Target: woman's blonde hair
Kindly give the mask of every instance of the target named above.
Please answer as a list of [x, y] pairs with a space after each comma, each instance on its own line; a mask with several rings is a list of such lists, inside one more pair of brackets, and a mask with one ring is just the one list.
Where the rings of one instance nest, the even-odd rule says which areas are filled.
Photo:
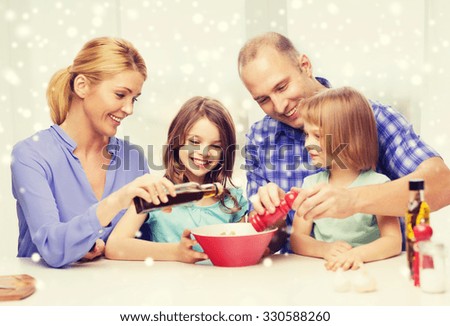
[[127, 70], [133, 70], [141, 73], [145, 80], [147, 76], [147, 69], [144, 60], [135, 47], [129, 42], [123, 39], [108, 37], [102, 37], [93, 39], [86, 43], [74, 59], [73, 64], [66, 68], [60, 70], [53, 75], [49, 83], [47, 90], [47, 99], [51, 112], [51, 117], [54, 123], [60, 125], [66, 119], [73, 96], [73, 82], [76, 76], [82, 74], [94, 85], [117, 74]]
[[348, 87], [327, 89], [307, 99], [303, 103], [303, 116], [305, 122], [310, 123], [319, 127], [322, 145], [326, 147], [327, 163], [328, 167], [332, 160], [336, 160], [336, 157], [329, 157], [334, 150], [340, 146], [344, 146], [342, 151], [337, 151], [340, 160], [344, 163], [347, 168], [362, 171], [376, 168], [378, 157], [378, 144], [376, 123], [371, 105], [365, 97], [355, 89]]

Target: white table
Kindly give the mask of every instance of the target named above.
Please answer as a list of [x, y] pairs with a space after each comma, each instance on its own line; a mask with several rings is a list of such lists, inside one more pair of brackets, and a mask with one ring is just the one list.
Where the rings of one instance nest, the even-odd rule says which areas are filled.
[[378, 290], [371, 293], [359, 293], [351, 291], [343, 293], [335, 292], [333, 288], [335, 273], [324, 270], [323, 260], [294, 255], [275, 255], [255, 266], [235, 268], [225, 268], [212, 266], [208, 261], [201, 264], [193, 265], [175, 262], [154, 262], [151, 266], [142, 262], [100, 260], [87, 263], [80, 263], [64, 269], [53, 269], [40, 262], [36, 263], [29, 259], [0, 258], [0, 275], [29, 274], [37, 280], [37, 290], [33, 295], [21, 301], [0, 302], [0, 306], [11, 305], [25, 306], [30, 305], [48, 306], [52, 305], [125, 306], [167, 306], [171, 305], [218, 306], [268, 306], [313, 305], [317, 306], [346, 305], [450, 305], [450, 286], [445, 294], [425, 294], [407, 279], [406, 258], [404, 254], [397, 257], [364, 265], [366, 270], [377, 279]]

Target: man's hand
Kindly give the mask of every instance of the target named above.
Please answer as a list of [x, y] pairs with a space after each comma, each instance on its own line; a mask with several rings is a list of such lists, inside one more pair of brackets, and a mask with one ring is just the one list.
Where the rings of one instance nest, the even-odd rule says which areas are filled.
[[276, 208], [280, 205], [281, 199], [284, 197], [285, 193], [279, 186], [274, 183], [268, 183], [267, 185], [259, 187], [257, 195], [251, 197], [250, 199], [257, 214], [263, 215], [266, 210], [270, 213], [274, 213]]
[[356, 213], [355, 208], [355, 204], [356, 200], [353, 195], [353, 192], [347, 188], [335, 187], [328, 184], [319, 184], [312, 188], [301, 191], [296, 199], [295, 204], [298, 204], [295, 216], [309, 220], [310, 219], [314, 219], [326, 217], [341, 218], [345, 218]]

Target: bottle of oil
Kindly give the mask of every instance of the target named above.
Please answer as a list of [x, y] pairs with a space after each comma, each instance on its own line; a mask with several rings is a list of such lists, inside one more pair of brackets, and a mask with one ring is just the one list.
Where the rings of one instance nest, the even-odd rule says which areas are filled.
[[280, 204], [272, 214], [267, 211], [262, 215], [256, 214], [250, 217], [249, 221], [257, 232], [260, 232], [270, 228], [277, 224], [278, 221], [288, 214], [291, 208], [294, 201], [297, 197], [299, 193], [291, 191], [291, 192], [286, 193], [285, 197], [281, 200]]
[[415, 257], [414, 252], [414, 245], [416, 241], [414, 233], [414, 226], [422, 224], [429, 224], [429, 215], [430, 209], [424, 198], [424, 180], [420, 179], [412, 179], [409, 183], [409, 203], [405, 218], [406, 232], [406, 246], [408, 266], [413, 280], [414, 276], [414, 261]]
[[174, 197], [168, 195], [168, 202], [165, 203], [161, 202], [157, 205], [151, 202], [146, 201], [140, 197], [133, 198], [137, 213], [146, 213], [150, 211], [160, 209], [165, 207], [179, 205], [199, 200], [203, 198], [219, 196], [223, 193], [223, 187], [220, 183], [204, 184], [199, 184], [195, 182], [186, 183], [175, 185], [176, 196]]

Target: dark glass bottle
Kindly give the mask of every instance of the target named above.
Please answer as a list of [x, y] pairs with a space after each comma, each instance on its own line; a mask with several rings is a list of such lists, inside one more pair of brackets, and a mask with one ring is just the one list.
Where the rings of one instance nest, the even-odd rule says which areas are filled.
[[260, 232], [270, 228], [277, 224], [278, 221], [285, 217], [292, 207], [293, 202], [297, 197], [299, 193], [291, 191], [291, 192], [286, 193], [285, 197], [281, 200], [280, 205], [276, 208], [275, 212], [271, 214], [267, 211], [262, 215], [256, 214], [250, 217], [249, 221], [257, 232]]
[[219, 196], [223, 193], [223, 187], [220, 183], [204, 184], [199, 184], [195, 182], [186, 183], [175, 185], [176, 196], [174, 197], [168, 195], [168, 202], [165, 203], [161, 202], [157, 205], [151, 202], [146, 201], [140, 197], [133, 198], [137, 213], [145, 213], [166, 207], [171, 206], [179, 205], [199, 200], [203, 198]]
[[406, 234], [406, 246], [408, 266], [410, 270], [411, 278], [414, 278], [414, 261], [415, 257], [414, 252], [414, 245], [416, 241], [414, 233], [414, 227], [423, 223], [425, 224], [429, 224], [429, 207], [424, 198], [424, 180], [420, 179], [413, 179], [409, 181], [409, 198], [408, 209], [405, 216]]

